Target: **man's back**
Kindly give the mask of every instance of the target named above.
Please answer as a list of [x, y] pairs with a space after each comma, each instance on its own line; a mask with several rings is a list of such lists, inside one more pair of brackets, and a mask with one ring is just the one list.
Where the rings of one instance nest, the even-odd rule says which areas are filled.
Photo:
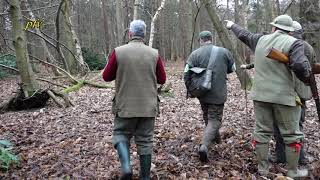
[[256, 47], [255, 52], [255, 70], [254, 83], [252, 91], [252, 99], [258, 101], [274, 103], [291, 106], [296, 106], [296, 94], [294, 90], [293, 77], [291, 72], [289, 68], [284, 64], [271, 59], [265, 57], [267, 49], [273, 47], [279, 50], [284, 53], [288, 54], [290, 48], [296, 39], [280, 31], [277, 31], [271, 34], [262, 36], [259, 40]]
[[144, 45], [142, 41], [137, 40], [133, 40], [126, 45], [119, 47], [115, 49], [117, 58], [117, 65], [116, 82], [115, 80], [116, 88], [116, 95], [115, 99], [116, 103], [116, 111], [120, 117], [153, 117], [156, 115], [157, 99], [157, 85], [156, 70], [158, 54], [157, 50]]
[[190, 56], [188, 62], [192, 67], [196, 67], [207, 68], [209, 61], [211, 53], [213, 47], [217, 48], [214, 66], [213, 68], [212, 85], [212, 89], [207, 93], [203, 96], [199, 98], [199, 100], [206, 103], [215, 104], [222, 104], [226, 101], [227, 95], [227, 89], [226, 85], [227, 73], [232, 73], [232, 65], [235, 63], [230, 53], [227, 49], [220, 47], [214, 46], [211, 44], [207, 44], [194, 51]]

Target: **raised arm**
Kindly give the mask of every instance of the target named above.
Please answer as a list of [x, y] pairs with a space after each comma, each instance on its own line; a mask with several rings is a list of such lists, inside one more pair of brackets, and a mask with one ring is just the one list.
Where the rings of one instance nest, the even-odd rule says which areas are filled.
[[258, 42], [258, 41], [263, 34], [258, 34], [252, 33], [249, 31], [236, 24], [231, 21], [228, 21], [227, 19], [227, 25], [226, 27], [232, 31], [236, 36], [236, 37], [249, 47], [252, 51], [255, 51], [256, 46]]

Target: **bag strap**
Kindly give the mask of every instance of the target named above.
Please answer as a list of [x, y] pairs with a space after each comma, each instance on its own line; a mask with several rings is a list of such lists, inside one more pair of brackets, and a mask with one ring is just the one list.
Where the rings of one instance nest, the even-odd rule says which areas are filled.
[[218, 52], [217, 54], [218, 50], [218, 47], [214, 46], [213, 45], [211, 52], [208, 65], [207, 68], [209, 70], [213, 70], [214, 64], [216, 60], [217, 56]]

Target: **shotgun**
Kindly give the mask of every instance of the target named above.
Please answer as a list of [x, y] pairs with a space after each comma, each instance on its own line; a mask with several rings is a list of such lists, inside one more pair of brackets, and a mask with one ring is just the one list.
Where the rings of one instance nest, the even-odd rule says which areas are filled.
[[[320, 63], [314, 63], [312, 66], [312, 72], [310, 78], [310, 86], [313, 98], [316, 104], [317, 111], [319, 122], [320, 120], [320, 101], [317, 86], [314, 74], [319, 74], [320, 72]], [[289, 60], [288, 55], [283, 53], [276, 49], [272, 47], [267, 52], [266, 57], [270, 58], [270, 59], [278, 61], [284, 63], [289, 63]]]

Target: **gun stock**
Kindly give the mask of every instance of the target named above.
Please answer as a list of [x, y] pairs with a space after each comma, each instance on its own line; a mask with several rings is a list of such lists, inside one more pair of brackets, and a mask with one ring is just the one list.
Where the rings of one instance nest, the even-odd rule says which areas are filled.
[[313, 75], [314, 74], [320, 74], [320, 63], [314, 63], [312, 66]]
[[267, 52], [266, 58], [267, 57], [271, 59], [276, 60], [283, 63], [289, 63], [289, 60], [288, 55], [283, 53], [276, 49], [272, 47], [273, 48], [270, 48]]

